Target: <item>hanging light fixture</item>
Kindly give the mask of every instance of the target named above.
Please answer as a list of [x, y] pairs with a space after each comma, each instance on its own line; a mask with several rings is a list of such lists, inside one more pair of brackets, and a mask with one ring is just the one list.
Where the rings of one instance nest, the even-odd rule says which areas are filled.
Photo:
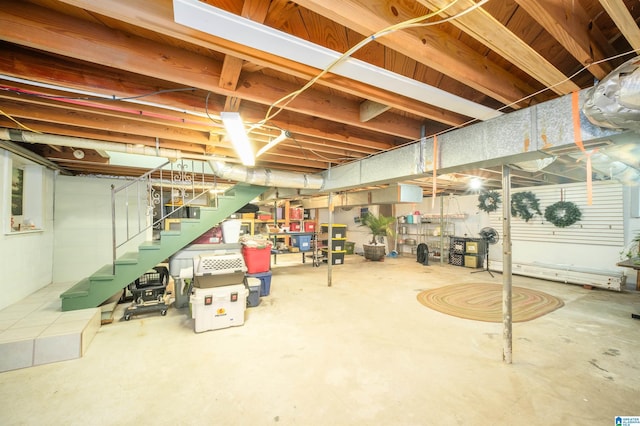
[[482, 180], [480, 178], [474, 177], [476, 178], [472, 178], [469, 182], [469, 185], [472, 190], [478, 190], [482, 188], [483, 184]]
[[286, 139], [291, 137], [291, 133], [289, 132], [290, 131], [282, 130], [280, 134], [273, 140], [259, 150], [256, 154], [256, 158], [272, 148]]
[[221, 116], [224, 126], [236, 152], [245, 166], [255, 166], [255, 159], [243, 122], [238, 112], [222, 112]]

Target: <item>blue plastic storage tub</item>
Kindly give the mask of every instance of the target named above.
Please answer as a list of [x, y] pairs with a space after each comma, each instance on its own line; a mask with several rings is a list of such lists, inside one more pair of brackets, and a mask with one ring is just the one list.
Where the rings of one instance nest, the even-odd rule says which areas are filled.
[[268, 296], [270, 292], [270, 288], [272, 275], [271, 271], [267, 272], [249, 274], [246, 274], [247, 277], [250, 277], [260, 279], [261, 283], [260, 288], [260, 296]]

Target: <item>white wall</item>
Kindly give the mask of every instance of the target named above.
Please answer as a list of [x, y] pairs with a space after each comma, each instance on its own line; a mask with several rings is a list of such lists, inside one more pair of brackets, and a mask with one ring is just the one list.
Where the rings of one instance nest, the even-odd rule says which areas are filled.
[[[591, 269], [624, 272], [627, 276], [627, 287], [633, 289], [637, 275], [632, 269], [616, 267], [616, 263], [621, 260], [620, 254], [624, 246], [600, 245], [594, 239], [593, 243], [577, 243], [569, 244], [545, 241], [512, 241], [512, 262], [530, 263], [535, 262], [559, 265], [569, 265]], [[446, 215], [464, 215], [466, 219], [450, 219], [455, 228], [455, 236], [479, 238], [479, 232], [483, 227], [491, 226], [489, 214], [478, 210], [478, 193], [469, 195], [436, 197], [435, 203], [430, 196], [415, 204], [395, 204], [396, 216], [405, 216], [418, 211], [422, 214], [432, 214], [439, 215], [441, 211]], [[334, 214], [334, 223], [344, 223], [348, 225], [348, 240], [356, 242], [356, 252], [362, 251], [362, 242], [366, 242], [369, 237], [365, 228], [358, 228], [352, 218], [360, 214], [360, 207], [355, 207], [348, 212], [336, 207]], [[640, 233], [640, 217], [631, 217], [630, 199], [632, 191], [640, 191], [640, 187], [623, 187], [623, 218], [625, 238], [625, 245]], [[501, 261], [503, 255], [501, 242], [490, 246], [490, 260]], [[321, 221], [328, 221], [328, 210], [320, 209]], [[378, 206], [366, 206], [376, 214]], [[528, 188], [535, 193], [535, 188]], [[544, 204], [542, 209], [544, 214]]]
[[2, 196], [2, 213], [0, 217], [0, 270], [3, 277], [0, 281], [0, 309], [15, 303], [52, 282], [53, 243], [54, 239], [53, 213], [54, 185], [54, 172], [43, 168], [42, 179], [42, 195], [41, 199], [42, 219], [41, 230], [29, 232], [15, 233], [4, 232], [10, 228], [10, 211], [6, 215], [6, 207], [9, 202], [10, 193], [6, 193], [4, 189], [10, 183], [11, 169], [11, 155], [0, 149], [0, 185]]
[[[620, 268], [615, 265], [620, 260], [620, 252], [624, 246], [599, 245], [595, 237], [592, 243], [579, 243], [569, 244], [545, 241], [512, 241], [512, 262], [530, 263], [535, 262], [558, 265], [570, 265], [584, 268], [623, 272], [628, 276], [627, 283], [635, 283], [636, 276], [633, 270], [626, 268]], [[454, 219], [456, 236], [460, 236], [478, 238], [480, 229], [486, 226], [491, 226], [489, 214], [481, 211], [477, 208], [478, 200], [478, 194], [473, 195], [436, 197], [435, 204], [432, 208], [432, 197], [426, 198], [419, 205], [397, 205], [398, 216], [405, 215], [417, 210], [424, 214], [440, 214], [440, 202], [443, 201], [443, 214], [466, 214], [466, 220], [458, 220]], [[640, 218], [630, 218], [629, 202], [631, 191], [640, 191], [639, 187], [624, 187], [623, 192], [623, 198], [620, 202], [624, 205], [623, 218], [625, 237], [625, 243], [629, 241], [640, 232]], [[490, 260], [502, 261], [502, 243], [490, 245]], [[535, 193], [536, 188], [527, 188]], [[499, 211], [495, 214], [501, 213], [502, 204]], [[512, 218], [512, 221], [521, 219]], [[544, 214], [544, 204], [542, 210]], [[589, 235], [588, 231], [584, 232]]]
[[[111, 201], [111, 185], [118, 187], [127, 182], [123, 180], [91, 177], [59, 176], [56, 184], [55, 227], [56, 234], [54, 252], [53, 281], [58, 282], [79, 281], [95, 272], [101, 267], [112, 262], [112, 224]], [[122, 255], [129, 248], [135, 250], [137, 245], [149, 237], [147, 232], [117, 252]], [[137, 222], [129, 225], [137, 227]], [[118, 226], [123, 228], [120, 220]]]

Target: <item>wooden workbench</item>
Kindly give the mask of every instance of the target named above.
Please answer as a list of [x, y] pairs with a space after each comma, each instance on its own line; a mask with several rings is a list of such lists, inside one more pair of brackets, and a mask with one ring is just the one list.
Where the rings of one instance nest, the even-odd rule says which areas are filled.
[[617, 266], [631, 268], [635, 270], [637, 274], [636, 277], [636, 290], [640, 291], [640, 258], [636, 257], [637, 258], [631, 258], [616, 264]]

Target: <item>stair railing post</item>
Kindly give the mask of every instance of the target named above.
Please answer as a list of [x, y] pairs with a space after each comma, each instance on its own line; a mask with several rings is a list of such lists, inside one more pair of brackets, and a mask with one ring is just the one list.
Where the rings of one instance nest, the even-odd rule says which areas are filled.
[[116, 249], [117, 244], [116, 241], [116, 231], [115, 208], [115, 186], [113, 183], [111, 186], [111, 193], [112, 227], [112, 266], [113, 274], [115, 275]]

